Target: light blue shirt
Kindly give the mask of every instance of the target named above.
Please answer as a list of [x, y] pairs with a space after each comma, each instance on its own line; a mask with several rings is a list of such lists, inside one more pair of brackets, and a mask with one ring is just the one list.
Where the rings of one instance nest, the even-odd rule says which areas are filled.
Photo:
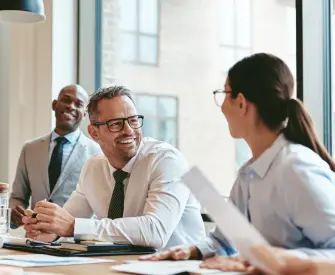
[[[264, 152], [255, 162], [249, 161], [239, 170], [238, 176], [230, 194], [231, 200], [242, 213], [250, 220], [253, 225], [268, 241], [272, 246], [295, 250], [291, 253], [302, 254], [310, 256], [335, 257], [335, 174], [319, 156], [307, 147], [290, 142], [281, 134], [271, 147]], [[233, 254], [234, 250], [229, 246], [220, 232], [216, 228], [206, 241], [197, 245], [205, 258], [216, 253], [227, 255]], [[229, 226], [229, 220], [226, 225]]]
[[[68, 134], [64, 136], [67, 140], [68, 141], [64, 144], [63, 151], [62, 162], [61, 169], [62, 172], [64, 168], [76, 144], [78, 140], [81, 133], [80, 129], [77, 129], [77, 130]], [[51, 137], [49, 147], [49, 164], [51, 159], [52, 153], [57, 143], [56, 140], [60, 135], [58, 135], [54, 130], [51, 134]]]

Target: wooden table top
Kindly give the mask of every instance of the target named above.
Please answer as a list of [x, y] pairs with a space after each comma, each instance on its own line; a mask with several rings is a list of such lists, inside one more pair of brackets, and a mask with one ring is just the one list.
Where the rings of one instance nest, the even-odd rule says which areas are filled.
[[[137, 260], [139, 256], [133, 255], [130, 256], [99, 256], [95, 258], [107, 259], [111, 260], [115, 260], [115, 262], [101, 263], [81, 265], [52, 266], [46, 267], [24, 268], [24, 271], [37, 272], [43, 272], [61, 274], [72, 275], [76, 274], [85, 275], [101, 275], [106, 274], [110, 275], [115, 274], [126, 274], [114, 271], [110, 267], [113, 265], [122, 264], [126, 260]], [[0, 256], [9, 255], [17, 255], [32, 254], [30, 253], [11, 250], [5, 249], [0, 249]]]

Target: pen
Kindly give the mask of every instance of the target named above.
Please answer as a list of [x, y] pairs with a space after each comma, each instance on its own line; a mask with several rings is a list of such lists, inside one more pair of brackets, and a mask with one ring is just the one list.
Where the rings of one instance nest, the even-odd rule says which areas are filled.
[[[31, 217], [32, 218], [36, 218], [37, 214], [38, 213], [33, 213]], [[52, 202], [52, 200], [50, 199], [47, 200], [47, 199], [42, 200], [45, 201]]]

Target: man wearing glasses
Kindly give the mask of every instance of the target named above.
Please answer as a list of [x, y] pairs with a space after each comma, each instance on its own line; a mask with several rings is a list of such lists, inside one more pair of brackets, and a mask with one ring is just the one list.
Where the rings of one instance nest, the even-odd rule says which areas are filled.
[[[115, 86], [101, 89], [91, 97], [88, 106], [90, 122], [88, 129], [91, 136], [101, 147], [103, 154], [96, 155], [89, 159], [83, 168], [77, 188], [63, 208], [48, 202], [38, 202], [34, 210], [37, 214], [36, 218], [24, 218], [25, 226], [28, 236], [49, 242], [59, 236], [80, 239], [90, 239], [120, 243], [128, 243], [159, 248], [195, 242], [205, 237], [205, 232], [200, 213], [200, 206], [188, 189], [181, 181], [181, 177], [188, 169], [187, 163], [181, 153], [169, 144], [149, 138], [142, 138], [141, 128], [143, 124], [144, 117], [138, 114], [128, 89], [121, 86]], [[98, 219], [89, 219], [94, 213]]]

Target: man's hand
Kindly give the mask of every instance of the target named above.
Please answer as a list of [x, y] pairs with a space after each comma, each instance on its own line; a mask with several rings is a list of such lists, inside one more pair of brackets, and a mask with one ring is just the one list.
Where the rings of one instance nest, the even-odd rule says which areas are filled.
[[22, 206], [18, 205], [13, 209], [12, 208], [11, 215], [11, 224], [13, 224], [17, 227], [18, 227], [24, 224], [23, 223], [22, 218], [26, 215], [24, 214], [25, 210]]
[[[24, 228], [30, 233], [28, 235], [34, 236], [33, 235], [39, 236], [39, 231], [45, 233], [51, 233], [61, 237], [74, 237], [74, 228], [75, 218], [70, 215], [67, 211], [56, 204], [44, 201], [41, 201], [36, 203], [34, 210], [34, 213], [37, 213], [36, 218], [29, 217], [25, 217], [23, 220], [25, 224]], [[37, 231], [34, 233], [32, 232]]]
[[138, 259], [145, 261], [149, 261], [170, 260], [179, 260], [200, 259], [201, 255], [199, 251], [196, 246], [185, 245], [181, 245], [179, 246], [173, 247], [165, 251], [163, 251], [159, 253], [148, 255], [142, 256]]

